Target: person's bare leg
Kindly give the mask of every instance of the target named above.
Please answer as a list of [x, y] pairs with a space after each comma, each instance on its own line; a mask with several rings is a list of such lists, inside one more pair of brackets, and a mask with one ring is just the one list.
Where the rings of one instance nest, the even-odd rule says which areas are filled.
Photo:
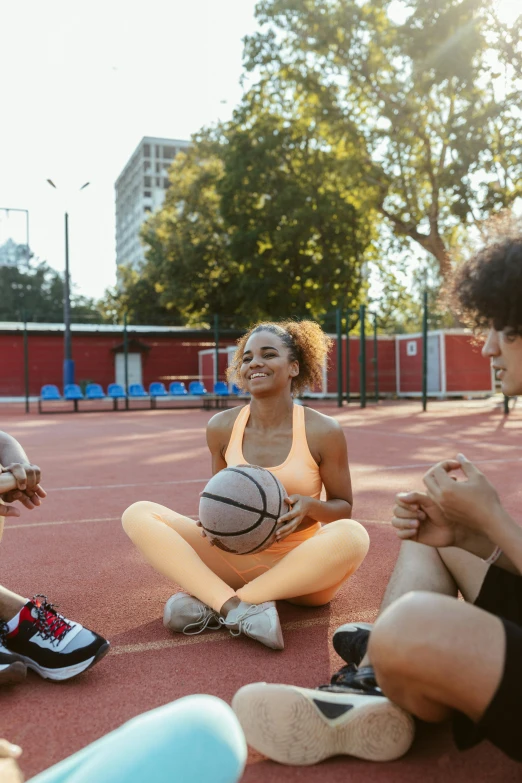
[[[473, 602], [477, 597], [488, 568], [486, 564], [477, 557], [463, 550], [453, 547], [438, 549], [414, 542], [404, 541], [401, 546], [400, 552], [380, 607], [378, 617], [397, 600], [408, 593], [421, 590], [456, 597], [459, 589], [466, 601]], [[360, 665], [362, 667], [370, 665], [370, 657], [368, 651]]]
[[369, 652], [379, 685], [386, 696], [412, 714], [426, 721], [435, 722], [445, 720], [452, 710], [458, 710], [476, 722], [481, 718], [492, 699], [502, 678], [506, 644], [504, 628], [500, 619], [472, 605], [441, 595], [424, 592], [406, 594], [387, 608], [377, 620], [370, 637]]
[[478, 557], [466, 551], [456, 547], [450, 547], [439, 549], [438, 553], [442, 561], [454, 580], [461, 594], [468, 603], [474, 603], [478, 596], [488, 570], [490, 566]]
[[25, 604], [27, 599], [10, 591], [0, 585], [0, 620], [7, 621], [11, 620], [21, 609]]
[[[423, 590], [456, 597], [458, 590], [457, 585], [442, 560], [437, 549], [410, 541], [404, 541], [401, 545], [399, 554], [379, 609], [378, 617], [397, 600], [409, 592], [417, 590]], [[361, 662], [360, 667], [370, 666], [370, 659], [368, 651]]]

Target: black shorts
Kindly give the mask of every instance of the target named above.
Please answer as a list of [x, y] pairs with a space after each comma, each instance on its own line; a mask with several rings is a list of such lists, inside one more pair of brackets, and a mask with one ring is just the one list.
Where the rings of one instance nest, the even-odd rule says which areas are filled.
[[475, 723], [464, 714], [456, 712], [453, 719], [453, 728], [454, 738], [458, 748], [462, 750], [472, 747], [484, 739], [489, 740], [514, 760], [522, 761], [522, 576], [513, 574], [492, 565], [488, 571], [477, 599], [475, 605], [496, 616], [503, 622], [506, 638], [506, 650], [504, 670], [501, 682], [491, 702], [479, 723]]

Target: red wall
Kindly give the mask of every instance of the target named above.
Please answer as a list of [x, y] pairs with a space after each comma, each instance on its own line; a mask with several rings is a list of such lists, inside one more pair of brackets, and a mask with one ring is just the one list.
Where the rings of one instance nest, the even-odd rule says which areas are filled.
[[[201, 358], [201, 379], [207, 391], [212, 391], [214, 384], [214, 370], [215, 352], [213, 351], [210, 353], [204, 353]], [[219, 367], [218, 380], [226, 381], [226, 371], [228, 364], [228, 354], [220, 351], [219, 356]]]
[[[198, 353], [213, 346], [211, 338], [175, 333], [167, 334], [129, 331], [129, 341], [136, 340], [150, 349], [142, 352], [143, 381], [146, 388], [152, 381], [191, 380], [199, 377]], [[489, 361], [481, 356], [480, 348], [470, 335], [446, 334], [447, 392], [486, 391], [492, 389]], [[104, 388], [115, 379], [115, 353], [112, 349], [122, 345], [122, 333], [72, 333], [73, 357], [76, 363], [76, 380], [99, 382]], [[396, 371], [395, 352], [399, 349], [401, 365], [400, 392], [421, 392], [422, 354], [421, 338], [410, 338], [418, 342], [417, 356], [411, 357], [406, 356], [406, 339], [379, 337], [378, 345], [379, 391], [385, 393], [396, 393]], [[38, 395], [43, 384], [54, 384], [62, 388], [63, 356], [63, 333], [28, 333], [30, 395]], [[24, 394], [24, 368], [23, 335], [17, 332], [0, 333], [0, 396], [20, 396]], [[360, 341], [354, 336], [350, 341], [350, 392], [359, 393], [360, 369], [359, 361]], [[337, 363], [336, 340], [334, 339], [327, 376], [327, 391], [333, 395], [337, 390]], [[367, 338], [366, 345], [367, 392], [370, 396], [374, 390], [373, 338]], [[204, 382], [209, 390], [213, 384], [213, 352], [205, 359]], [[226, 353], [220, 353], [219, 377], [224, 380], [227, 358]], [[346, 392], [345, 340], [343, 338], [343, 392]], [[233, 340], [224, 339], [221, 345], [234, 344]], [[130, 350], [135, 350], [131, 341]]]
[[489, 359], [484, 358], [481, 353], [483, 343], [468, 335], [457, 335], [445, 334], [445, 341], [447, 382], [447, 392], [486, 391], [492, 389], [491, 371]]
[[[378, 380], [380, 393], [395, 393], [396, 389], [395, 344], [395, 338], [383, 336], [378, 338]], [[352, 336], [349, 341], [350, 347], [350, 393], [358, 394], [360, 390], [360, 365], [359, 361], [360, 347], [360, 339]], [[367, 338], [366, 343], [366, 390], [370, 395], [375, 391], [374, 348], [373, 338]], [[328, 393], [336, 393], [338, 376], [337, 361], [337, 339], [334, 337], [334, 343], [329, 355], [329, 367], [327, 375], [327, 387]], [[343, 393], [346, 393], [346, 338], [342, 340], [342, 355]]]
[[[161, 380], [167, 383], [175, 379], [190, 380], [199, 377], [198, 364], [198, 351], [209, 347], [209, 342], [193, 336], [159, 335], [129, 332], [129, 340], [137, 339], [142, 344], [148, 346], [150, 350], [142, 352], [143, 382], [146, 387], [153, 381]], [[72, 352], [75, 364], [76, 382], [89, 381], [100, 383], [105, 388], [115, 380], [115, 353], [112, 349], [122, 345], [122, 334], [85, 333], [81, 334], [72, 334]], [[43, 334], [28, 332], [29, 377], [30, 395], [38, 395], [43, 384], [54, 384], [62, 389], [63, 367], [63, 333]], [[0, 333], [0, 356], [2, 360], [0, 375], [0, 396], [20, 396], [24, 394], [24, 368], [23, 335], [16, 333]]]
[[23, 336], [15, 333], [0, 336], [0, 396], [17, 396], [23, 394], [24, 386], [24, 369]]
[[[400, 393], [417, 392], [422, 392], [422, 360], [423, 350], [421, 337], [413, 337], [411, 338], [397, 340], [397, 344], [399, 353], [400, 373], [399, 382], [399, 389]], [[414, 342], [417, 344], [417, 354], [414, 356], [407, 356], [407, 343]]]
[[[456, 334], [444, 333], [446, 361], [446, 393], [463, 393], [469, 391], [488, 391], [492, 389], [490, 364], [488, 359], [481, 356], [481, 345], [477, 344], [476, 338], [469, 334]], [[411, 339], [397, 340], [400, 360], [400, 386], [399, 391], [403, 393], [414, 392], [420, 393], [422, 389], [422, 337], [412, 337], [411, 340], [417, 342], [417, 356], [407, 356], [407, 344]]]

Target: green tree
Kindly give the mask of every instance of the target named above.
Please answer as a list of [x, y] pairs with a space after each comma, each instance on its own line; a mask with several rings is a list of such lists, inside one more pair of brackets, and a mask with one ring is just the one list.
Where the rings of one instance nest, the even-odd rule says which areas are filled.
[[330, 125], [317, 118], [317, 96], [307, 93], [287, 91], [284, 102], [263, 87], [247, 93], [226, 130], [226, 144], [223, 148], [224, 173], [218, 184], [221, 201], [221, 211], [230, 234], [230, 251], [239, 268], [240, 278], [235, 283], [244, 294], [248, 310], [254, 317], [306, 315], [321, 319], [328, 310], [340, 306], [354, 306], [358, 300], [362, 283], [362, 270], [374, 237], [375, 213], [371, 206], [375, 198], [375, 189], [361, 187], [360, 162], [356, 153], [357, 133], [339, 138]]
[[257, 90], [247, 93], [230, 124], [199, 135], [186, 155], [178, 157], [171, 170], [171, 184], [163, 208], [145, 224], [142, 235], [148, 246], [145, 273], [154, 278], [162, 306], [176, 307], [189, 323], [209, 323], [213, 313], [220, 313], [230, 326], [263, 317], [300, 316], [322, 317], [331, 307], [352, 305], [357, 301], [362, 283], [361, 270], [373, 237], [374, 215], [371, 208], [370, 187], [358, 188], [354, 168], [359, 166], [355, 152], [356, 140], [334, 138], [329, 127], [316, 121], [314, 101], [308, 96], [288, 96], [286, 115], [274, 110], [270, 95]]
[[[0, 319], [4, 321], [19, 321], [24, 320], [44, 322], [63, 322], [64, 281], [60, 273], [48, 266], [46, 262], [25, 264], [26, 251], [23, 245], [19, 257], [24, 259], [24, 266], [0, 266], [0, 289], [2, 293], [2, 302], [0, 306]], [[99, 320], [100, 314], [93, 299], [71, 293], [71, 318], [77, 321], [88, 321]]]
[[126, 313], [128, 323], [150, 325], [176, 325], [182, 322], [179, 311], [173, 306], [162, 306], [161, 301], [161, 286], [156, 284], [151, 278], [150, 274], [153, 270], [151, 266], [144, 269], [137, 270], [130, 267], [120, 266], [118, 270], [118, 284], [112, 289], [108, 289], [103, 297], [97, 304], [102, 320], [109, 323], [121, 323]]
[[143, 271], [154, 283], [161, 307], [175, 309], [190, 326], [210, 323], [213, 313], [234, 314], [242, 304], [233, 281], [237, 279], [238, 270], [230, 253], [228, 230], [220, 210], [220, 199], [217, 186], [224, 169], [221, 153], [221, 142], [216, 133], [203, 132], [194, 138], [192, 146], [174, 159], [170, 175], [171, 182], [162, 209], [151, 216], [142, 228], [142, 238], [147, 245], [145, 265]]
[[318, 118], [331, 122], [337, 134], [344, 119], [347, 139], [352, 139], [355, 122], [361, 142], [356, 154], [368, 167], [361, 169], [368, 186], [377, 189], [376, 207], [395, 234], [413, 240], [436, 259], [443, 279], [450, 271], [452, 250], [458, 242], [460, 227], [480, 226], [489, 215], [512, 205], [522, 193], [521, 146], [522, 72], [521, 16], [511, 29], [499, 23], [492, 4], [477, 0], [371, 0], [260, 0], [256, 13], [262, 29], [247, 39], [245, 61], [247, 71], [258, 76], [258, 84], [276, 100], [296, 91], [315, 96]]
[[398, 258], [393, 265], [376, 262], [373, 267], [372, 272], [374, 295], [369, 297], [370, 308], [378, 313], [378, 328], [381, 333], [394, 334], [420, 332], [422, 328], [423, 308], [423, 295], [426, 290], [428, 294], [429, 329], [453, 328], [460, 323], [440, 293], [443, 283], [437, 261], [432, 256], [422, 263], [419, 263], [413, 272]]

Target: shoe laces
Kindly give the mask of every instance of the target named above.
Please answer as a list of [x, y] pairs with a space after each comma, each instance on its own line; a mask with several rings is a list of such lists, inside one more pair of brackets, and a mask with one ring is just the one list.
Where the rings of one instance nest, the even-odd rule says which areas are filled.
[[365, 695], [382, 695], [382, 692], [376, 682], [373, 667], [369, 666], [358, 669], [356, 665], [352, 663], [342, 667], [338, 672], [334, 673], [329, 684], [320, 686], [317, 689], [338, 692], [347, 691], [356, 692]]
[[44, 640], [50, 640], [54, 643], [58, 644], [73, 627], [61, 614], [56, 611], [55, 605], [49, 603], [46, 596], [41, 594], [33, 596], [32, 602], [37, 614], [35, 619], [35, 623], [38, 632]]
[[5, 645], [7, 637], [9, 630], [7, 622], [0, 620], [0, 644]]
[[248, 634], [252, 627], [249, 621], [254, 615], [264, 612], [264, 607], [261, 605], [252, 604], [230, 624], [228, 624], [227, 619], [220, 617], [219, 622], [227, 628], [232, 636], [238, 636], [242, 633]]
[[352, 663], [344, 666], [337, 672], [332, 675], [330, 683], [332, 685], [347, 685], [351, 686], [355, 675], [357, 674], [357, 667]]
[[[188, 635], [196, 635], [201, 633], [208, 628], [211, 630], [218, 630], [221, 626], [220, 618], [217, 617], [216, 613], [211, 609], [207, 607], [201, 610], [201, 615], [200, 619], [187, 625], [183, 630], [183, 634]], [[187, 630], [193, 628], [196, 630]]]

